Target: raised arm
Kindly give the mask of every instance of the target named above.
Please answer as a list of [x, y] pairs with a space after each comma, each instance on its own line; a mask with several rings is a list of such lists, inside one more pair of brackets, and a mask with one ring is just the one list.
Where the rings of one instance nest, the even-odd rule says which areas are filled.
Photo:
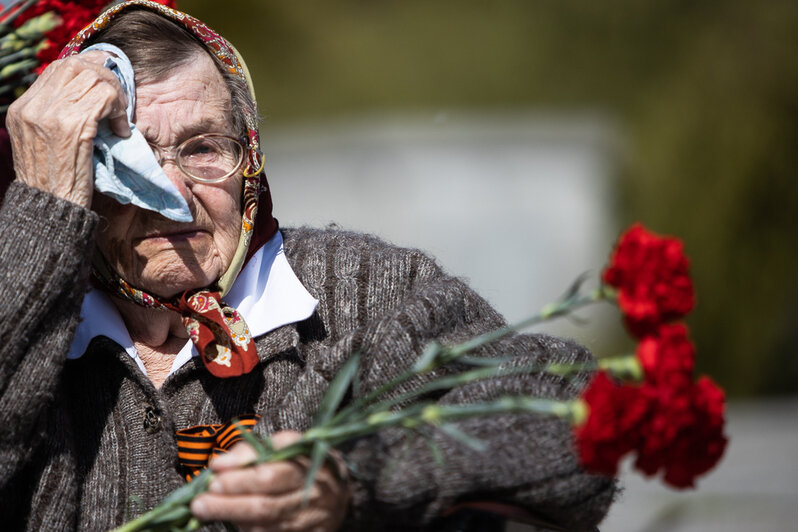
[[62, 367], [78, 320], [81, 303], [87, 287], [88, 272], [98, 217], [89, 209], [92, 198], [92, 143], [99, 121], [108, 118], [119, 134], [129, 135], [127, 124], [119, 122], [119, 111], [124, 116], [125, 99], [115, 78], [100, 65], [104, 58], [102, 53], [54, 62], [31, 87], [10, 106], [6, 122], [11, 140], [17, 181], [12, 184], [3, 200], [0, 214], [0, 298], [4, 303], [0, 307], [0, 391], [4, 406], [0, 411], [0, 423], [5, 428], [0, 434], [0, 482], [9, 482], [37, 446], [37, 428], [42, 412], [53, 399]]

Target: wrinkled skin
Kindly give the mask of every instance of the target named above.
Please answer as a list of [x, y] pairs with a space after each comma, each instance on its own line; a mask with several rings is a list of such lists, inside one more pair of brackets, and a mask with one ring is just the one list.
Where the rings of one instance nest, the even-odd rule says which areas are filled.
[[[210, 467], [217, 474], [209, 486], [209, 492], [195, 498], [191, 505], [192, 513], [203, 519], [235, 522], [244, 532], [289, 531], [324, 531], [337, 529], [345, 517], [349, 495], [344, 485], [327, 465], [317, 473], [316, 481], [305, 495], [304, 484], [308, 465], [306, 460], [295, 460], [260, 464], [253, 467], [240, 468], [257, 457], [254, 449], [248, 443], [240, 442], [231, 448], [229, 452], [218, 456], [210, 462]], [[299, 439], [299, 432], [282, 431], [273, 435], [272, 440], [276, 448], [281, 448]], [[345, 466], [340, 466], [340, 470], [345, 471]], [[302, 502], [306, 496], [307, 503]]]
[[[113, 132], [122, 137], [130, 136], [125, 113], [126, 99], [116, 78], [102, 66], [106, 53], [92, 52], [53, 62], [27, 92], [11, 105], [7, 117], [17, 178], [24, 183], [97, 212], [102, 218], [98, 240], [99, 249], [127, 281], [155, 294], [167, 297], [191, 288], [208, 286], [229, 267], [239, 239], [241, 175], [216, 185], [198, 185], [185, 176], [172, 161], [165, 161], [164, 171], [187, 201], [195, 221], [181, 224], [140, 208], [119, 203], [93, 191], [92, 144], [100, 120], [108, 119]], [[298, 460], [242, 468], [254, 456], [251, 446], [240, 444], [210, 465], [218, 474], [209, 494], [196, 499], [191, 509], [202, 519], [230, 521], [245, 530], [335, 531], [345, 516], [349, 498], [348, 485], [324, 466], [311, 489], [308, 505], [302, 505], [305, 466]], [[148, 141], [162, 147], [173, 146], [198, 133], [230, 133], [230, 95], [210, 58], [202, 54], [164, 79], [137, 86], [136, 124]], [[187, 336], [177, 313], [161, 312], [114, 300], [156, 387], [166, 378], [173, 354], [185, 343]], [[274, 439], [283, 445], [297, 437], [295, 433], [277, 433]]]

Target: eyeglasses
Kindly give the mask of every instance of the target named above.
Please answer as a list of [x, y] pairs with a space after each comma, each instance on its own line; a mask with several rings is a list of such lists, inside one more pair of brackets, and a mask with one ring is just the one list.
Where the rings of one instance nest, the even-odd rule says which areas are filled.
[[201, 134], [190, 138], [175, 147], [162, 148], [150, 143], [150, 146], [161, 167], [168, 160], [174, 161], [180, 170], [194, 181], [205, 184], [214, 183], [219, 183], [234, 175], [241, 166], [245, 158], [246, 146], [242, 140], [222, 134]]

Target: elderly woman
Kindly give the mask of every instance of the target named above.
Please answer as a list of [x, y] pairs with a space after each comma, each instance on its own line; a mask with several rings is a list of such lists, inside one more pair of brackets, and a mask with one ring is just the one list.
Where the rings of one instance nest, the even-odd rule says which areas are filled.
[[[407, 367], [428, 341], [456, 342], [504, 324], [500, 316], [473, 292], [418, 251], [394, 248], [372, 237], [330, 230], [276, 229], [259, 149], [255, 104], [244, 65], [228, 43], [194, 18], [151, 2], [137, 0], [114, 6], [73, 40], [62, 55], [10, 109], [8, 117], [17, 175], [0, 210], [0, 335], [0, 391], [3, 401], [0, 447], [0, 504], [8, 529], [105, 529], [151, 508], [203, 463], [192, 456], [191, 437], [220, 434], [232, 419], [241, 419], [278, 441], [289, 441], [308, 426], [331, 378], [354, 352], [362, 353], [358, 393], [369, 392]], [[423, 529], [441, 526], [441, 516], [456, 506], [485, 500], [568, 530], [590, 530], [604, 516], [614, 491], [613, 481], [583, 473], [573, 453], [567, 423], [531, 416], [501, 416], [462, 423], [462, 429], [488, 443], [489, 450], [481, 454], [436, 434], [445, 464], [437, 464], [426, 442], [389, 430], [341, 449], [351, 475], [325, 468], [317, 477], [307, 504], [303, 504], [304, 465], [300, 460], [240, 468], [253, 454], [243, 442], [210, 461], [218, 474], [206, 494], [195, 499], [190, 509], [204, 521], [229, 521], [247, 530]], [[176, 222], [150, 210], [115, 201], [93, 189], [93, 140], [104, 123], [121, 139], [130, 135], [124, 90], [105, 64], [107, 51], [79, 51], [98, 41], [115, 45], [130, 58], [136, 77], [135, 123], [191, 212], [192, 222]], [[576, 395], [584, 379], [566, 380], [549, 375], [476, 384], [442, 395], [440, 402], [471, 401], [508, 392], [567, 398]], [[513, 355], [526, 362], [582, 361], [589, 355], [578, 346], [543, 336], [515, 336], [482, 350], [481, 356]]]

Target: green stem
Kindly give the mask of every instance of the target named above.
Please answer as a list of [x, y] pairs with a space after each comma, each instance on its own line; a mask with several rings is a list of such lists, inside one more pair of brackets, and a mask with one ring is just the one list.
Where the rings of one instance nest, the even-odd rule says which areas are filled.
[[[206, 491], [210, 482], [214, 476], [210, 469], [206, 469], [186, 484], [170, 493], [160, 504], [151, 510], [113, 530], [112, 532], [130, 532], [147, 529], [160, 521], [171, 512], [174, 512], [181, 508], [187, 508], [193, 498], [197, 495]], [[186, 517], [190, 518], [190, 512]], [[183, 521], [187, 521], [184, 517]]]
[[408, 401], [438, 390], [446, 390], [483, 379], [547, 371], [549, 365], [540, 365], [536, 364], [514, 367], [493, 367], [479, 368], [440, 378], [427, 383], [413, 390], [367, 407], [364, 411], [370, 413], [387, 410], [403, 402]]
[[[12, 25], [15, 19], [32, 5], [37, 0], [27, 0], [23, 2], [21, 1], [10, 5], [0, 13], [0, 17], [4, 16], [12, 10], [16, 9], [14, 13], [6, 19], [0, 24], [0, 32], [7, 31]], [[23, 5], [17, 8], [21, 2]]]
[[557, 302], [546, 305], [538, 314], [515, 323], [483, 334], [465, 342], [447, 349], [449, 356], [446, 361], [456, 359], [468, 352], [512, 333], [555, 318], [563, 316], [578, 309], [597, 302], [610, 299], [612, 294], [603, 286], [586, 296], [573, 296]]

